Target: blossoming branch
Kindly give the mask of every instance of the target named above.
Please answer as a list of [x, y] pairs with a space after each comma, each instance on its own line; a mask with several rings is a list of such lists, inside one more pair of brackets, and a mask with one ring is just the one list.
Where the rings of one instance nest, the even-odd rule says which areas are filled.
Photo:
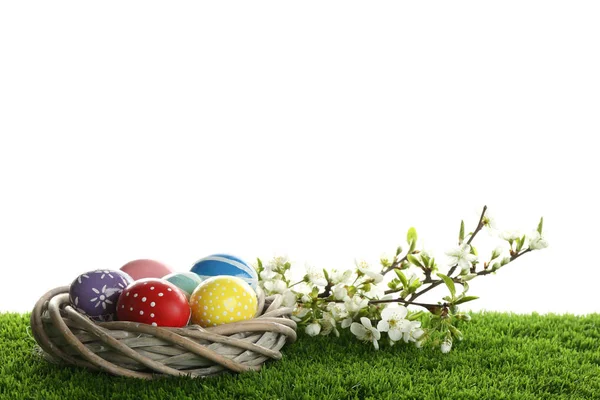
[[[292, 283], [290, 279], [291, 263], [284, 257], [277, 257], [267, 263], [257, 260], [260, 287], [268, 294], [282, 294], [285, 305], [294, 307], [293, 317], [309, 336], [333, 334], [339, 336], [339, 329], [349, 329], [359, 340], [371, 343], [378, 350], [382, 341], [392, 346], [398, 342], [413, 343], [419, 348], [427, 344], [439, 348], [444, 354], [451, 350], [454, 340], [462, 340], [464, 334], [457, 328], [461, 321], [470, 321], [470, 316], [460, 311], [458, 306], [479, 298], [467, 294], [470, 281], [477, 277], [494, 273], [529, 252], [546, 248], [548, 244], [543, 235], [543, 217], [539, 222], [537, 229], [528, 234], [522, 234], [516, 231], [501, 232], [496, 239], [509, 244], [496, 247], [488, 258], [481, 258], [472, 242], [484, 227], [495, 232], [495, 223], [484, 206], [477, 224], [473, 232], [465, 233], [464, 220], [460, 225], [457, 246], [445, 252], [448, 259], [443, 274], [435, 258], [422, 249], [417, 249], [417, 231], [413, 228], [408, 229], [405, 252], [401, 246], [396, 249], [394, 258], [382, 257], [379, 268], [375, 269], [365, 262], [357, 262], [355, 267], [347, 270], [319, 270], [309, 269], [301, 281]], [[447, 293], [436, 303], [425, 303], [416, 301], [419, 297], [440, 286], [445, 287]]]

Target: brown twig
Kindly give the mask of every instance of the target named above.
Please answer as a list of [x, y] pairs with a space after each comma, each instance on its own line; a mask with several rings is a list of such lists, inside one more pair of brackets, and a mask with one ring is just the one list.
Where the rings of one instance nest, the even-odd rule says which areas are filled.
[[386, 269], [382, 270], [381, 274], [385, 276], [388, 273], [394, 269], [397, 269], [403, 262], [407, 260], [407, 256], [411, 253], [407, 252], [407, 254], [399, 260], [395, 260], [392, 264], [391, 266]]
[[[369, 304], [373, 304], [396, 303], [402, 303], [406, 305], [413, 305], [423, 307], [428, 309], [436, 307], [442, 307], [443, 305], [438, 304], [434, 304], [420, 303], [409, 301], [402, 298], [398, 298], [396, 299], [376, 300], [372, 300], [367, 303]], [[338, 303], [344, 303], [344, 300], [332, 300], [329, 302]]]
[[[487, 207], [488, 206], [484, 205], [478, 224], [475, 230], [470, 237], [466, 244], [469, 246], [479, 231], [483, 228], [484, 224], [483, 221]], [[458, 265], [457, 263], [456, 265], [452, 266], [448, 273], [449, 278], [454, 273]]]

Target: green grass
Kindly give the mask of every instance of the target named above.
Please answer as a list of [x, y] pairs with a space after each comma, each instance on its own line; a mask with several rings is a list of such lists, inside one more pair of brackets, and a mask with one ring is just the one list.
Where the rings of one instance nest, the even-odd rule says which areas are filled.
[[473, 313], [472, 321], [461, 326], [466, 339], [455, 344], [453, 351], [446, 355], [431, 349], [417, 349], [412, 346], [387, 347], [378, 352], [346, 335], [340, 338], [330, 337], [311, 338], [301, 333], [297, 343], [283, 347], [284, 357], [281, 361], [267, 363], [260, 373], [229, 374], [207, 379], [168, 378], [152, 381], [126, 379], [69, 367], [59, 367], [46, 362], [33, 353], [34, 341], [27, 335], [28, 315], [0, 314], [0, 399], [201, 399], [205, 398], [272, 399], [589, 399], [600, 399], [600, 315], [577, 316], [567, 315], [519, 315], [496, 313]]

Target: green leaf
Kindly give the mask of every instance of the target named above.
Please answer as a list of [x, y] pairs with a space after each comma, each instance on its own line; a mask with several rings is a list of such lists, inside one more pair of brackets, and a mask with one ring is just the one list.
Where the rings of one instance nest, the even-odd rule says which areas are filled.
[[423, 268], [423, 265], [419, 259], [419, 258], [410, 254], [408, 254], [407, 257], [410, 263], [421, 268]]
[[414, 293], [422, 284], [421, 280], [420, 279], [416, 279], [410, 283], [409, 290], [410, 293]]
[[428, 266], [431, 270], [435, 270], [436, 268], [435, 258], [433, 256], [429, 261]]
[[257, 265], [259, 270], [262, 270], [263, 269], [263, 265], [261, 259], [259, 258], [257, 258]]
[[463, 296], [468, 292], [469, 288], [469, 286], [467, 282], [463, 282], [462, 284], [463, 288], [463, 291], [462, 296]]
[[408, 230], [407, 237], [407, 242], [412, 245], [414, 242], [416, 245], [417, 237], [417, 233], [415, 228], [413, 227], [412, 227]]
[[419, 311], [408, 315], [407, 318], [409, 321], [413, 321], [417, 320], [422, 317], [425, 313], [423, 311]]
[[463, 245], [462, 244], [464, 240], [464, 220], [461, 220], [461, 225], [459, 233], [459, 245]]
[[538, 225], [537, 230], [540, 235], [542, 235], [543, 223], [543, 217], [541, 217]]
[[396, 256], [398, 256], [402, 251], [403, 250], [401, 246], [398, 246], [396, 250]]
[[420, 253], [420, 258], [424, 267], [428, 267], [430, 263], [430, 259], [428, 255], [425, 253]]
[[479, 298], [478, 296], [466, 296], [460, 299], [455, 302], [454, 301], [454, 305], [462, 304], [470, 301], [475, 300]]
[[408, 288], [408, 281], [406, 277], [402, 271], [397, 269], [394, 270], [394, 271], [402, 283], [402, 284], [404, 288]]
[[476, 249], [473, 245], [470, 245], [470, 253], [473, 255], [478, 256], [478, 253]]
[[407, 254], [412, 254], [414, 251], [416, 247], [416, 241], [414, 241], [410, 243], [410, 246]]
[[324, 276], [327, 282], [329, 283], [330, 281], [329, 276], [326, 270], [327, 269], [323, 269]]
[[444, 281], [450, 292], [452, 297], [454, 297], [456, 292], [455, 284], [454, 283], [451, 278], [446, 275], [439, 273], [436, 275], [441, 278]]
[[516, 251], [517, 253], [520, 252], [524, 245], [526, 237], [524, 234], [523, 236], [515, 241], [517, 242]]
[[493, 260], [500, 256], [501, 252], [501, 249], [499, 248], [495, 248], [492, 253], [491, 260]]
[[315, 299], [319, 296], [318, 295], [319, 290], [317, 286], [314, 286], [311, 292], [311, 296], [314, 300]]

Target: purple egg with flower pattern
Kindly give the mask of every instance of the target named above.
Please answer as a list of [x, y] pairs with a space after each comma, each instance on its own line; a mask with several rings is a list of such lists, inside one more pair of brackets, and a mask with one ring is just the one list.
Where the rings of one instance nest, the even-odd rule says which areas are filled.
[[97, 321], [111, 321], [116, 319], [116, 307], [119, 296], [123, 291], [133, 280], [129, 275], [122, 271], [106, 270], [95, 270], [80, 275], [72, 282], [69, 292], [70, 304], [81, 313], [86, 315]]

